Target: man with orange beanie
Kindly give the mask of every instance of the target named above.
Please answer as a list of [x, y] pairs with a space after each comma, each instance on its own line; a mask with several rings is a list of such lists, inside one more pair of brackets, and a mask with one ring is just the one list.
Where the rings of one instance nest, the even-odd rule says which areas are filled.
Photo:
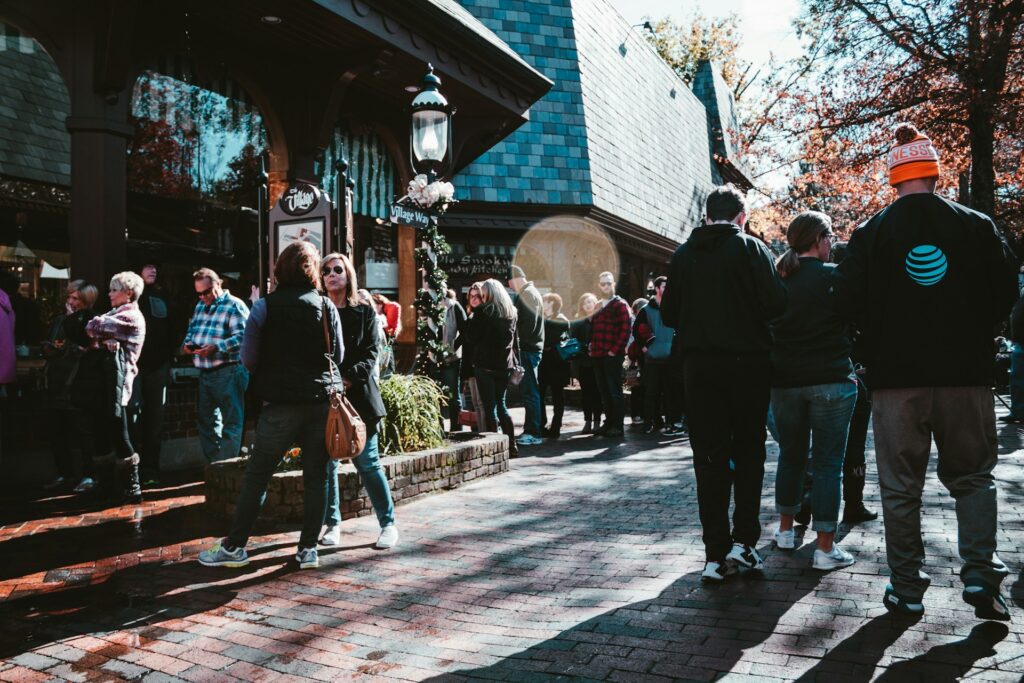
[[868, 385], [872, 387], [872, 412], [891, 584], [885, 589], [884, 604], [891, 611], [914, 615], [923, 614], [922, 598], [931, 580], [922, 570], [925, 556], [921, 532], [921, 501], [933, 437], [938, 449], [938, 477], [955, 501], [964, 600], [973, 606], [979, 619], [1011, 619], [999, 586], [1009, 571], [996, 555], [997, 497], [992, 473], [997, 457], [994, 405], [990, 388], [994, 371], [993, 332], [1017, 299], [1016, 262], [1004, 238], [989, 217], [936, 194], [940, 156], [931, 141], [908, 122], [896, 127], [894, 144], [887, 157], [890, 184], [897, 190], [897, 199], [852, 233], [846, 258], [835, 271], [834, 291], [838, 306], [857, 319], [863, 332]]

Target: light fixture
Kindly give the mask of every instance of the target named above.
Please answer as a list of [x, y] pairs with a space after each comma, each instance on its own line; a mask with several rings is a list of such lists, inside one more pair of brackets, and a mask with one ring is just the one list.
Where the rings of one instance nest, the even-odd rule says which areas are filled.
[[415, 172], [424, 173], [436, 177], [442, 173], [451, 145], [451, 116], [456, 112], [439, 90], [441, 79], [434, 74], [432, 65], [428, 64], [428, 71], [424, 78], [422, 87], [410, 105], [411, 117], [410, 148], [412, 165]]
[[416, 85], [409, 85], [404, 87], [404, 90], [409, 93], [416, 93], [419, 91], [420, 87]]
[[281, 24], [282, 20], [279, 16], [273, 15], [264, 15], [259, 19], [263, 24], [270, 25], [276, 25]]

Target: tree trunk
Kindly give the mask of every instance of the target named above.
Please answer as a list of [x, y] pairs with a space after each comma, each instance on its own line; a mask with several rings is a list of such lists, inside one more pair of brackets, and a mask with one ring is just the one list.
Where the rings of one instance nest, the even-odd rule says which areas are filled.
[[995, 216], [995, 189], [994, 148], [995, 128], [991, 108], [983, 104], [972, 111], [969, 117], [971, 157], [970, 207], [991, 217]]

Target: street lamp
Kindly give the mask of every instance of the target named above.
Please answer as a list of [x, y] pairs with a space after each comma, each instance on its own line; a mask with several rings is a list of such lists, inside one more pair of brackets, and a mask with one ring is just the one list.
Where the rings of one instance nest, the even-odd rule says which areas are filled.
[[428, 71], [424, 78], [422, 87], [411, 103], [411, 123], [410, 146], [412, 166], [415, 172], [427, 174], [429, 182], [433, 182], [444, 169], [451, 145], [451, 117], [455, 112], [455, 108], [451, 106], [439, 90], [442, 81], [434, 73], [432, 65], [428, 63]]

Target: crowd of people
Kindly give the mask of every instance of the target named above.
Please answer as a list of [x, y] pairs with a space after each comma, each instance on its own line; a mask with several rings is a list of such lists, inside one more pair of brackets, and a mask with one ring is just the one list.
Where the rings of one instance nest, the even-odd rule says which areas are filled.
[[[580, 295], [570, 316], [558, 292], [541, 293], [520, 266], [512, 266], [506, 283], [492, 278], [470, 285], [464, 306], [452, 289], [439, 296], [445, 313], [436, 335], [444, 350], [434, 377], [449, 393], [445, 414], [451, 431], [460, 431], [471, 406], [479, 430], [505, 433], [511, 454], [562, 435], [566, 387], [578, 382], [585, 435], [620, 440], [626, 425], [625, 380], [632, 388], [632, 418], [645, 433], [689, 434], [706, 558], [703, 579], [716, 583], [741, 570], [762, 570], [760, 506], [769, 429], [779, 444], [774, 542], [781, 551], [796, 549], [800, 524], [816, 533], [812, 567], [825, 572], [851, 566], [856, 558], [836, 542], [841, 499], [844, 522], [853, 524], [878, 517], [863, 504], [866, 432], [872, 420], [891, 580], [882, 602], [891, 611], [920, 616], [928, 583], [920, 525], [921, 501], [932, 438], [938, 447], [938, 476], [955, 500], [964, 597], [982, 619], [1010, 618], [999, 587], [1009, 571], [996, 555], [996, 440], [992, 384], [994, 328], [1004, 323], [1019, 295], [1016, 259], [991, 219], [938, 195], [939, 156], [931, 141], [910, 124], [899, 126], [887, 165], [898, 199], [854, 231], [848, 244], [838, 244], [829, 216], [812, 210], [796, 215], [786, 230], [787, 251], [777, 259], [747, 227], [745, 196], [731, 186], [716, 187], [705, 199], [705, 224], [694, 229], [648, 296], [630, 304], [616, 293], [615, 273], [600, 273], [595, 292]], [[174, 354], [188, 355], [199, 372], [197, 414], [201, 449], [209, 462], [237, 456], [243, 436], [246, 390], [260, 402], [254, 445], [229, 535], [198, 556], [204, 565], [238, 567], [249, 562], [245, 547], [275, 468], [293, 443], [301, 446], [306, 509], [296, 559], [301, 567], [318, 566], [317, 546], [341, 542], [337, 462], [328, 458], [323, 440], [329, 393], [341, 387], [369, 430], [365, 449], [354, 460], [382, 530], [376, 546], [390, 549], [398, 540], [394, 505], [378, 452], [377, 426], [385, 413], [378, 382], [395, 368], [389, 342], [399, 332], [398, 306], [359, 287], [351, 259], [336, 252], [321, 259], [315, 247], [300, 241], [286, 248], [275, 263], [275, 291], [247, 303], [225, 290], [217, 273], [204, 267], [192, 275], [198, 301], [180, 345], [168, 326], [168, 302], [156, 283], [157, 265], [117, 274], [109, 282], [110, 312], [95, 314], [98, 288], [78, 279], [68, 286], [65, 312], [52, 325], [47, 345], [48, 383], [63, 430], [53, 435], [59, 475], [51, 487], [74, 483], [77, 492], [102, 484], [126, 500], [140, 500], [143, 485], [158, 478], [162, 398]], [[511, 386], [517, 386], [526, 415], [519, 435], [507, 406]], [[1024, 304], [1017, 304], [1014, 335], [1024, 326]], [[1008, 418], [1024, 420], [1024, 407]]]

